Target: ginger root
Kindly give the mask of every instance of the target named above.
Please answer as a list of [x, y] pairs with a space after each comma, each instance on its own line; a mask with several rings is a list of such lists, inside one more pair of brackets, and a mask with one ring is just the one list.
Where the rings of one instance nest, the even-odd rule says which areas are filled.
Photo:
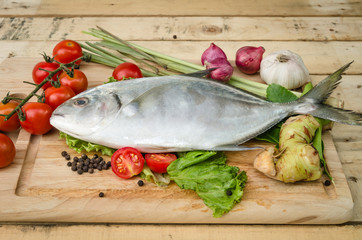
[[320, 124], [315, 120], [313, 116], [307, 115], [301, 115], [289, 118], [281, 127], [279, 141], [279, 150], [275, 149], [268, 149], [259, 154], [254, 161], [254, 167], [269, 177], [285, 182], [308, 181], [312, 181], [320, 178], [323, 173], [323, 169], [320, 163], [320, 159], [317, 151], [310, 143], [313, 139], [316, 130], [319, 128]]

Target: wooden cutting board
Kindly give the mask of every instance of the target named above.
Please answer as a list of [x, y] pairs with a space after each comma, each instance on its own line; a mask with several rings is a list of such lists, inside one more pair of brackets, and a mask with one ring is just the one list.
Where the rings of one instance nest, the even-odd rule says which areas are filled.
[[[65, 222], [80, 222], [157, 223], [247, 223], [280, 224], [336, 224], [348, 221], [352, 215], [353, 201], [330, 132], [324, 132], [325, 155], [330, 171], [335, 181], [334, 185], [324, 186], [325, 177], [316, 181], [287, 184], [267, 178], [252, 167], [254, 157], [261, 151], [227, 152], [228, 164], [237, 166], [247, 172], [248, 179], [243, 198], [229, 213], [220, 218], [212, 218], [212, 212], [193, 191], [180, 189], [174, 183], [164, 189], [147, 182], [142, 188], [137, 185], [138, 178], [123, 180], [114, 175], [111, 170], [96, 171], [92, 174], [87, 173], [79, 175], [66, 166], [67, 161], [60, 155], [63, 150], [68, 151], [72, 157], [81, 155], [67, 147], [64, 140], [59, 138], [58, 131], [54, 129], [43, 136], [30, 135], [24, 130], [9, 134], [16, 144], [17, 152], [15, 161], [8, 167], [0, 170], [0, 221]], [[4, 97], [7, 91], [29, 93], [32, 87], [22, 83], [23, 80], [31, 81], [31, 69], [39, 59], [31, 58], [15, 58], [6, 60], [0, 67], [0, 78], [2, 82], [0, 96]], [[112, 69], [92, 64], [86, 64], [81, 69], [87, 74], [91, 87], [102, 83], [110, 76]], [[103, 198], [98, 197], [101, 191], [105, 194]], [[263, 144], [256, 142], [250, 144]], [[107, 161], [110, 157], [104, 157]]]

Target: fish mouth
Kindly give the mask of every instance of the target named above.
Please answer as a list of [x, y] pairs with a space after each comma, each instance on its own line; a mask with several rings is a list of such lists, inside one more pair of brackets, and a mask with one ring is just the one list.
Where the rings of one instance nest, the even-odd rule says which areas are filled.
[[53, 112], [52, 117], [55, 116], [64, 117], [64, 114]]

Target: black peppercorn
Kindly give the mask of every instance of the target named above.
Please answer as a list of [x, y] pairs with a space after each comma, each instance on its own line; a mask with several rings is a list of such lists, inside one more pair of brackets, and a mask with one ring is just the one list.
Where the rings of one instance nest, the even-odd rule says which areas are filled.
[[64, 158], [67, 154], [68, 155], [69, 154], [65, 151], [62, 151], [61, 154]]
[[111, 167], [111, 161], [108, 161], [107, 163], [107, 167]]
[[94, 169], [92, 168], [90, 168], [89, 171], [90, 174], [93, 174], [94, 173]]
[[71, 169], [73, 170], [71, 171], [77, 171], [77, 166], [75, 165], [73, 165]]
[[104, 197], [104, 193], [102, 192], [100, 192], [99, 195], [99, 197]]
[[95, 154], [94, 153], [93, 158], [98, 158], [98, 156], [99, 155]]
[[331, 182], [330, 180], [326, 180], [324, 183], [325, 186], [330, 186]]
[[67, 154], [65, 157], [66, 160], [70, 160], [71, 159], [70, 155]]
[[78, 157], [74, 157], [73, 159], [75, 162], [79, 161], [79, 158]]
[[102, 170], [102, 165], [98, 165], [97, 169], [100, 171]]
[[83, 170], [82, 169], [78, 169], [77, 172], [78, 174], [82, 174], [83, 172]]
[[71, 162], [67, 162], [67, 166], [69, 167], [73, 165], [72, 164]]
[[231, 196], [233, 194], [231, 190], [227, 190], [226, 193], [226, 195]]
[[84, 159], [86, 159], [88, 156], [86, 154], [82, 154], [81, 158]]
[[137, 183], [139, 187], [140, 185], [140, 187], [144, 185], [144, 182], [141, 180], [140, 179]]

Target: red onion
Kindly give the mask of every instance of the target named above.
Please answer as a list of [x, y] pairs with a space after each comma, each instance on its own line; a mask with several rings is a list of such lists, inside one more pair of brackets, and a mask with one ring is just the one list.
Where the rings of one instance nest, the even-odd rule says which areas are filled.
[[212, 79], [221, 81], [226, 82], [229, 80], [233, 73], [233, 68], [226, 58], [216, 58], [210, 63], [206, 63], [206, 67], [207, 69], [212, 68], [217, 68], [210, 73], [210, 76]]
[[221, 48], [220, 48], [213, 43], [211, 43], [209, 48], [204, 51], [201, 57], [202, 66], [203, 64], [205, 67], [206, 63], [204, 62], [210, 63], [214, 61], [214, 60], [218, 58], [222, 58], [227, 59], [226, 55]]
[[259, 71], [262, 58], [263, 54], [266, 50], [262, 47], [258, 47], [246, 46], [239, 49], [236, 54], [236, 65], [239, 69], [242, 72], [248, 74], [253, 74]]

